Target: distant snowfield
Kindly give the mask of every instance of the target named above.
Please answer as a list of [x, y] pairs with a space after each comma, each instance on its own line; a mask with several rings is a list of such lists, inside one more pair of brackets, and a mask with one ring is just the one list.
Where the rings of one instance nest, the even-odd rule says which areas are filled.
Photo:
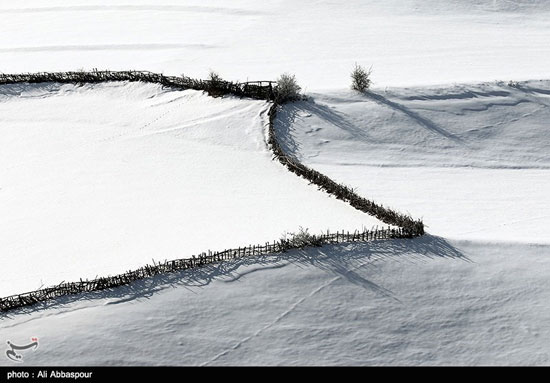
[[422, 217], [430, 233], [456, 239], [550, 244], [550, 206], [547, 202], [550, 191], [550, 125], [550, 81], [531, 81], [515, 87], [494, 83], [433, 88], [393, 88], [387, 91], [376, 89], [364, 96], [350, 91], [312, 94], [312, 101], [288, 104], [278, 116], [277, 128], [281, 136], [288, 136], [286, 149], [304, 163], [343, 183], [355, 186], [360, 193], [395, 209], [408, 212], [414, 217]]
[[185, 1], [115, 0], [76, 1], [70, 0], [22, 0], [15, 2], [4, 0], [0, 2], [0, 15], [3, 21], [0, 27], [0, 71], [7, 72], [88, 69], [143, 69], [178, 75], [182, 73], [196, 77], [205, 77], [210, 67], [229, 80], [269, 80], [288, 70], [295, 75], [307, 90], [343, 88], [349, 85], [349, 74], [355, 62], [373, 67], [376, 86], [441, 84], [497, 80], [549, 78], [550, 4], [544, 0], [430, 0], [426, 1], [406, 0], [371, 1], [359, 0], [341, 2], [327, 1], [189, 0]]
[[2, 147], [0, 154], [0, 248], [0, 296], [19, 293], [62, 282], [120, 273], [156, 261], [188, 257], [209, 249], [220, 250], [275, 240], [302, 227], [316, 233], [328, 230], [358, 230], [384, 224], [319, 191], [272, 159], [265, 142], [267, 102], [231, 98], [215, 99], [196, 91], [170, 92], [156, 85], [133, 83], [109, 83], [79, 87], [71, 85], [13, 85], [0, 87], [0, 132]]

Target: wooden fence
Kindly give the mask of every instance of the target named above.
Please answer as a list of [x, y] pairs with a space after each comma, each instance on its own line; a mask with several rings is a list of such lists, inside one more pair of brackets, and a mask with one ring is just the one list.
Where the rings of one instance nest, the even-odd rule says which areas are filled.
[[26, 293], [0, 298], [0, 312], [30, 305], [62, 296], [107, 289], [128, 284], [134, 281], [163, 273], [173, 272], [201, 267], [208, 264], [239, 258], [283, 252], [291, 249], [345, 242], [367, 241], [398, 238], [413, 238], [424, 234], [424, 226], [422, 222], [377, 204], [358, 195], [349, 187], [337, 183], [325, 175], [307, 167], [292, 157], [285, 154], [276, 138], [274, 124], [278, 103], [277, 90], [272, 81], [263, 81], [240, 83], [235, 83], [219, 80], [214, 81], [198, 80], [186, 77], [167, 76], [146, 71], [94, 71], [87, 72], [83, 71], [71, 72], [47, 72], [20, 74], [0, 74], [0, 84], [55, 82], [80, 84], [113, 81], [137, 81], [161, 84], [172, 88], [203, 90], [214, 96], [227, 94], [274, 101], [269, 111], [269, 131], [268, 143], [276, 158], [292, 172], [307, 179], [324, 191], [348, 203], [354, 208], [376, 217], [385, 223], [397, 227], [371, 231], [331, 233], [319, 235], [309, 235], [300, 239], [281, 240], [265, 244], [205, 253], [189, 258], [156, 263], [118, 275], [62, 284]]
[[205, 80], [195, 79], [184, 76], [163, 76], [165, 75], [146, 71], [103, 71], [94, 70], [88, 71], [48, 72], [27, 73], [19, 74], [4, 74], [0, 73], [0, 84], [33, 83], [53, 82], [77, 84], [106, 82], [111, 81], [136, 81], [159, 84], [176, 89], [187, 89], [202, 90], [207, 92], [213, 96], [219, 96], [229, 94], [257, 99], [274, 100], [276, 96], [276, 87], [274, 81], [255, 81], [238, 83], [221, 80]]
[[349, 204], [358, 210], [374, 216], [383, 222], [390, 225], [396, 226], [401, 228], [412, 237], [420, 236], [424, 234], [424, 226], [422, 220], [414, 220], [409, 216], [384, 207], [360, 196], [347, 186], [339, 184], [323, 174], [304, 165], [292, 157], [287, 155], [283, 150], [277, 139], [274, 126], [278, 104], [274, 102], [269, 111], [269, 122], [268, 143], [276, 158], [292, 172], [306, 179], [317, 186], [322, 190]]
[[246, 257], [251, 257], [284, 252], [293, 249], [347, 242], [361, 242], [399, 238], [410, 238], [411, 234], [402, 228], [390, 228], [349, 232], [339, 232], [316, 235], [308, 234], [304, 236], [298, 236], [288, 239], [283, 239], [269, 243], [241, 247], [214, 252], [210, 251], [188, 258], [155, 263], [122, 274], [88, 280], [82, 280], [75, 282], [70, 282], [25, 293], [8, 296], [0, 299], [0, 311], [6, 311], [31, 305], [63, 296], [109, 289], [129, 284], [135, 281], [161, 274], [197, 268], [214, 263]]

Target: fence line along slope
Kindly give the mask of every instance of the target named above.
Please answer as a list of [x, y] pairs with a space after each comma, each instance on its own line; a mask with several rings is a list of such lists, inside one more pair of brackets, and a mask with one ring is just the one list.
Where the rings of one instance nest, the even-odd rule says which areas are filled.
[[137, 82], [107, 82], [80, 86], [59, 83], [9, 84], [0, 86], [0, 133], [7, 144], [0, 150], [0, 211], [3, 218], [0, 222], [0, 249], [4, 255], [1, 260], [0, 297], [69, 281], [119, 274], [152, 262], [183, 258], [210, 249], [228, 249], [238, 244], [261, 243], [278, 238], [285, 232], [293, 232], [300, 226], [309, 228], [312, 233], [384, 226], [381, 221], [350, 208], [347, 204], [320, 192], [273, 162], [271, 153], [265, 145], [265, 118], [269, 104], [264, 101], [231, 97], [213, 98], [195, 90], [175, 91], [160, 85]]
[[285, 252], [292, 249], [301, 249], [314, 246], [316, 247], [328, 244], [363, 242], [401, 238], [408, 238], [409, 234], [401, 228], [389, 228], [350, 232], [346, 231], [316, 235], [303, 231], [271, 243], [252, 245], [219, 251], [203, 253], [187, 258], [167, 261], [150, 264], [121, 274], [73, 282], [61, 283], [57, 285], [28, 292], [0, 298], [0, 311], [7, 311], [54, 299], [58, 297], [88, 292], [99, 291], [126, 285], [141, 279], [152, 277], [156, 275], [194, 269], [215, 263], [247, 257], [252, 257]]
[[[148, 246], [140, 246], [137, 259], [177, 259], [168, 267], [166, 262], [140, 267], [133, 271], [120, 274], [115, 270], [139, 265], [134, 254], [128, 263], [111, 253], [122, 249], [132, 241], [127, 225], [119, 218], [112, 221], [114, 210], [124, 214], [130, 206], [125, 186], [140, 183], [139, 172], [128, 165], [130, 156], [135, 158], [144, 147], [140, 142], [145, 140], [145, 144], [165, 139], [191, 143], [195, 146], [204, 145], [199, 152], [211, 145], [215, 148], [231, 147], [236, 146], [244, 151], [263, 152], [264, 162], [267, 154], [260, 136], [261, 129], [248, 128], [243, 130], [248, 140], [255, 136], [252, 147], [242, 146], [242, 131], [231, 126], [221, 136], [215, 125], [231, 115], [243, 120], [254, 121], [261, 113], [255, 112], [252, 105], [239, 109], [235, 104], [245, 102], [231, 98], [217, 101], [190, 91], [174, 92], [169, 89], [194, 87], [219, 96], [226, 93], [253, 98], [276, 99], [267, 112], [269, 119], [268, 142], [276, 158], [293, 172], [307, 179], [324, 191], [349, 204], [359, 211], [376, 216], [380, 221], [355, 213], [355, 222], [331, 214], [331, 222], [324, 223], [325, 227], [347, 227], [351, 230], [383, 222], [395, 226], [371, 235], [368, 231], [351, 239], [386, 239], [400, 237], [412, 237], [424, 234], [421, 221], [414, 221], [409, 217], [384, 208], [359, 196], [346, 186], [340, 185], [321, 174], [300, 164], [297, 160], [283, 152], [274, 133], [273, 122], [278, 105], [277, 90], [270, 82], [254, 82], [242, 84], [224, 83], [220, 86], [207, 81], [169, 77], [149, 72], [128, 71], [120, 72], [101, 71], [42, 73], [15, 75], [0, 75], [5, 103], [5, 110], [11, 117], [11, 126], [5, 127], [6, 136], [13, 134], [14, 152], [5, 153], [7, 166], [6, 173], [16, 179], [10, 196], [14, 199], [12, 206], [27, 206], [28, 212], [12, 216], [7, 228], [15, 235], [3, 245], [7, 248], [14, 248], [27, 255], [22, 257], [16, 251], [18, 261], [13, 266], [20, 267], [24, 262], [34, 273], [4, 281], [14, 292], [21, 291], [21, 286], [32, 286], [39, 276], [41, 285], [56, 285], [54, 287], [17, 298], [18, 303], [6, 304], [6, 308], [65, 294], [112, 287], [161, 272], [189, 268], [189, 264], [180, 262], [181, 251], [177, 254], [174, 247], [182, 241], [173, 241], [177, 234], [156, 227], [152, 237], [157, 241], [166, 236], [172, 244], [160, 243], [155, 251], [149, 247], [149, 253], [142, 251]], [[88, 194], [98, 186], [97, 179], [92, 182], [79, 174], [83, 164], [92, 177], [118, 176], [117, 172], [123, 173], [125, 169], [115, 167], [114, 172], [107, 158], [112, 158], [113, 151], [117, 152], [115, 163], [122, 160], [131, 171], [132, 177], [123, 184], [112, 183], [113, 177], [102, 183], [104, 189], [115, 187], [128, 205], [121, 208], [120, 199], [110, 202], [104, 195], [108, 190], [98, 190], [104, 206], [98, 207]], [[22, 172], [31, 173], [36, 165], [58, 170], [68, 166], [67, 173], [80, 184], [75, 190], [60, 190], [58, 186], [71, 184], [68, 180], [52, 179], [51, 173], [38, 180], [38, 187], [27, 188], [16, 176]], [[41, 137], [38, 130], [26, 119], [29, 106], [38, 116], [55, 119], [55, 110], [70, 110], [76, 119], [77, 129], [71, 128], [72, 137], [63, 126], [51, 126], [41, 131], [48, 137]], [[17, 233], [26, 233], [13, 224], [27, 221], [46, 222], [48, 215], [53, 218], [53, 224], [26, 244], [22, 240], [17, 243]], [[48, 184], [43, 194], [57, 196], [57, 201], [48, 205], [48, 201], [37, 202], [29, 192], [19, 199], [14, 192], [19, 188], [38, 190]], [[101, 102], [105, 102], [127, 113], [118, 113], [118, 120], [103, 112], [100, 121], [88, 120], [90, 106], [97, 110], [106, 111]], [[219, 241], [205, 240], [207, 234], [202, 232], [198, 241], [190, 240], [187, 244], [187, 254], [197, 254], [201, 250], [195, 242], [201, 243], [202, 248], [216, 248]], [[184, 163], [196, 163], [200, 155], [195, 153], [192, 161], [181, 158], [173, 143], [161, 142], [157, 155], [164, 151], [164, 145]], [[82, 251], [82, 244], [88, 235], [100, 239], [100, 247], [105, 254], [89, 256], [92, 251], [99, 253], [97, 247], [91, 246]], [[97, 275], [114, 274], [114, 277], [89, 279], [93, 274], [84, 275], [78, 272], [82, 264]], [[314, 230], [322, 221], [318, 216], [297, 222]], [[51, 275], [64, 275], [68, 280], [81, 278], [81, 282], [57, 284]], [[44, 248], [48, 254], [46, 267], [34, 259], [39, 259], [36, 250]], [[94, 211], [73, 209], [81, 199], [88, 201]], [[81, 223], [83, 216], [88, 221], [99, 221], [107, 228], [98, 228]], [[198, 173], [226, 173], [227, 169], [199, 168]], [[159, 175], [152, 184], [157, 188], [167, 181], [165, 175], [158, 171]], [[58, 235], [75, 229], [75, 237], [70, 240], [60, 239]], [[143, 105], [150, 109], [141, 114], [128, 105], [129, 98], [143, 112]], [[124, 119], [130, 117], [149, 122], [132, 125]], [[158, 201], [149, 207], [141, 201], [138, 205], [146, 210], [159, 208]], [[146, 235], [139, 235], [141, 245], [151, 240], [151, 232]], [[172, 184], [169, 188], [191, 188], [185, 182]], [[230, 104], [228, 111], [214, 112], [225, 102]], [[149, 193], [142, 184], [135, 188], [139, 194]], [[182, 110], [197, 113], [192, 116], [181, 117]], [[94, 220], [92, 215], [98, 213], [109, 219]], [[67, 249], [79, 249], [83, 254], [68, 254]], [[208, 104], [201, 109], [196, 107], [192, 101]], [[97, 156], [102, 151], [104, 145], [107, 151], [98, 162]], [[285, 200], [286, 204], [290, 205], [301, 199], [295, 194], [295, 201]], [[88, 129], [98, 124], [107, 126], [103, 129]], [[281, 232], [295, 227], [280, 225]], [[275, 237], [272, 232], [270, 237], [263, 235], [256, 238], [269, 239]], [[223, 255], [214, 257], [210, 261], [225, 259]], [[163, 216], [158, 212], [151, 216], [159, 219]], [[177, 215], [173, 211], [169, 218], [177, 220]], [[31, 143], [29, 152], [18, 145], [28, 148], [29, 137]], [[65, 199], [68, 204], [59, 204], [59, 198]], [[145, 225], [139, 229], [145, 233], [149, 226]], [[248, 101], [262, 108], [261, 102]], [[211, 185], [205, 185], [208, 191], [216, 188]], [[67, 267], [66, 259], [72, 259], [71, 266]], [[63, 109], [55, 106], [61, 104], [70, 107]], [[206, 119], [208, 125], [206, 129], [201, 126]], [[181, 230], [184, 226], [180, 225], [171, 225]], [[115, 227], [126, 229], [116, 233]], [[183, 208], [181, 202], [175, 202], [176, 206]], [[192, 186], [201, 184], [193, 179]], [[98, 169], [93, 169], [97, 162], [101, 165]], [[240, 243], [246, 243], [241, 233]], [[128, 145], [131, 149], [128, 153], [124, 153]], [[17, 121], [18, 116], [25, 116], [21, 121]], [[179, 200], [169, 193], [174, 202]], [[119, 242], [114, 247], [109, 241]], [[34, 102], [48, 110], [40, 109]], [[19, 95], [15, 103], [13, 95]], [[149, 104], [143, 100], [155, 100]], [[227, 242], [223, 246], [229, 247], [231, 243]], [[235, 178], [243, 177], [240, 172]], [[39, 119], [30, 118], [34, 123]], [[106, 98], [98, 104], [98, 99]], [[255, 247], [250, 247], [255, 255]], [[77, 102], [71, 103], [76, 96]], [[148, 175], [151, 169], [145, 169]], [[118, 234], [122, 237], [113, 239]], [[198, 234], [189, 235], [196, 238]]]

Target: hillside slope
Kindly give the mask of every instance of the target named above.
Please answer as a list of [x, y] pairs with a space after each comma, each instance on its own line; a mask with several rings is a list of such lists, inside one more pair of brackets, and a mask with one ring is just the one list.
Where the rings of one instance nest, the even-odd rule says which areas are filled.
[[[30, 337], [39, 337], [39, 349], [24, 353], [23, 365], [229, 365], [241, 364], [340, 365], [550, 365], [550, 253], [548, 125], [549, 81], [527, 81], [518, 88], [506, 86], [509, 80], [550, 79], [550, 2], [545, 0], [353, 0], [345, 2], [328, 0], [185, 0], [133, 0], [22, 0], [0, 2], [0, 72], [91, 69], [144, 70], [205, 78], [211, 68], [230, 80], [273, 80], [284, 71], [294, 74], [314, 102], [286, 105], [276, 124], [287, 150], [311, 166], [357, 189], [361, 195], [424, 219], [430, 234], [418, 239], [335, 246], [243, 260], [145, 280], [124, 288], [57, 300], [0, 316], [0, 343], [26, 344]], [[159, 259], [216, 246], [232, 246], [276, 237], [298, 225], [355, 224], [354, 212], [321, 194], [271, 160], [263, 145], [264, 104], [233, 99], [213, 100], [194, 92], [170, 93], [156, 87], [116, 84], [81, 88], [48, 86], [0, 90], [0, 291], [39, 287], [44, 271], [56, 282], [82, 276], [83, 262], [91, 276]], [[375, 88], [367, 97], [341, 90], [349, 87], [351, 71], [355, 63], [372, 68]], [[53, 274], [48, 264], [66, 266], [68, 275]], [[3, 356], [0, 365], [15, 365]], [[227, 182], [245, 176], [246, 183]], [[250, 132], [245, 138], [231, 132]], [[212, 175], [224, 168], [222, 178]], [[110, 260], [96, 258], [110, 253]]]
[[438, 87], [377, 89], [362, 95], [350, 91], [312, 94], [312, 100], [288, 105], [279, 114], [277, 128], [281, 136], [287, 136], [286, 149], [304, 163], [341, 182], [357, 187], [359, 192], [400, 211], [408, 211], [413, 217], [423, 217], [430, 233], [458, 239], [495, 240], [531, 243], [550, 243], [550, 207], [546, 202], [550, 189], [550, 143], [549, 139], [550, 101], [550, 83], [546, 81], [521, 82], [515, 87], [500, 83]]
[[80, 87], [54, 84], [0, 86], [0, 134], [3, 148], [0, 152], [0, 223], [0, 247], [1, 257], [0, 295], [5, 296], [59, 283], [120, 273], [154, 262], [189, 257], [208, 250], [221, 250], [278, 240], [287, 232], [295, 232], [301, 226], [316, 234], [328, 230], [357, 230], [383, 224], [377, 220], [327, 195], [289, 172], [272, 158], [265, 142], [268, 103], [230, 97], [215, 99], [196, 91], [168, 91], [157, 85], [133, 83], [107, 83]]
[[[31, 336], [39, 337], [40, 349], [24, 354], [24, 363], [55, 365], [391, 365], [549, 365], [550, 312], [547, 303], [550, 298], [550, 249], [545, 218], [518, 223], [508, 221], [510, 211], [503, 215], [502, 207], [530, 215], [545, 207], [546, 194], [538, 194], [527, 178], [533, 170], [546, 175], [545, 154], [539, 155], [540, 169], [520, 169], [533, 166], [537, 147], [544, 145], [543, 112], [525, 102], [487, 109], [493, 116], [475, 117], [477, 112], [465, 111], [466, 129], [436, 118], [437, 113], [450, 117], [457, 108], [481, 109], [504, 95], [473, 96], [465, 107], [455, 88], [394, 90], [384, 96], [392, 103], [406, 104], [408, 111], [428, 119], [414, 104], [422, 102], [440, 128], [469, 142], [498, 151], [499, 142], [513, 133], [508, 122], [496, 126], [494, 135], [478, 141], [470, 130], [504, 115], [508, 121], [532, 118], [521, 127], [532, 135], [516, 135], [517, 147], [527, 147], [506, 159], [518, 169], [496, 168], [478, 147], [462, 146], [464, 156], [444, 156], [448, 137], [416, 124], [386, 105], [348, 93], [314, 95], [315, 104], [299, 103], [285, 106], [276, 127], [288, 130], [294, 154], [313, 166], [361, 188], [360, 193], [377, 193], [399, 208], [426, 209], [425, 218], [437, 232], [446, 230], [459, 239], [447, 239], [430, 234], [416, 239], [329, 246], [271, 256], [244, 259], [181, 273], [152, 278], [122, 288], [76, 297], [68, 297], [4, 315], [1, 320], [0, 338], [24, 344]], [[384, 134], [371, 131], [385, 121], [384, 129], [395, 129], [395, 142], [407, 143], [407, 131], [424, 138], [394, 157], [383, 153], [400, 153], [382, 139]], [[463, 234], [458, 230], [472, 228], [470, 222], [475, 219], [488, 221], [491, 231]], [[496, 184], [500, 179], [515, 185], [524, 183], [533, 201], [516, 198], [523, 191]], [[453, 197], [474, 186], [478, 194], [466, 203]], [[470, 184], [465, 176], [466, 171], [486, 173]], [[464, 87], [465, 92], [481, 92], [488, 84]], [[312, 105], [332, 112], [332, 119], [325, 119]], [[515, 224], [513, 233], [524, 233], [506, 239], [507, 227]], [[420, 159], [423, 141], [426, 159], [423, 163], [406, 163]], [[376, 156], [391, 163], [393, 167], [376, 165]], [[492, 165], [482, 168], [466, 166], [468, 161]], [[407, 177], [394, 177], [393, 169], [400, 169]], [[375, 116], [377, 124], [369, 125], [368, 115]], [[296, 116], [285, 128], [285, 116]], [[534, 114], [522, 118], [532, 106]], [[505, 91], [499, 84], [491, 91]], [[544, 186], [548, 176], [537, 180]], [[334, 122], [352, 120], [349, 124]], [[515, 98], [519, 93], [509, 90]], [[427, 171], [435, 178], [425, 177]]]
[[[0, 338], [24, 345], [32, 337], [38, 337], [40, 346], [36, 351], [22, 352], [25, 365], [361, 365], [369, 364], [396, 365], [516, 365], [549, 364], [550, 311], [547, 304], [550, 297], [550, 247], [512, 244], [490, 244], [446, 241], [440, 238], [428, 236], [410, 241], [400, 240], [363, 244], [332, 246], [300, 252], [294, 251], [280, 257], [264, 257], [230, 262], [191, 272], [154, 278], [108, 292], [87, 295], [76, 300], [60, 299], [54, 305], [11, 313], [1, 319]], [[0, 365], [14, 365], [8, 360], [0, 357]]]

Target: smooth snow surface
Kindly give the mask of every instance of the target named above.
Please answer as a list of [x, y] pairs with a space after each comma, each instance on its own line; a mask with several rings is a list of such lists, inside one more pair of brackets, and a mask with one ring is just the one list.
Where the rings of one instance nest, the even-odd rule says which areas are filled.
[[349, 75], [355, 62], [374, 69], [373, 78], [377, 86], [441, 84], [456, 82], [543, 78], [549, 78], [550, 2], [543, 0], [387, 0], [313, 1], [205, 0], [169, 1], [133, 0], [50, 0], [46, 2], [38, 0], [0, 0], [0, 15], [3, 21], [0, 27], [0, 71], [7, 72], [88, 69], [144, 69], [175, 75], [185, 74], [205, 78], [210, 67], [229, 80], [270, 80], [287, 71], [295, 74], [303, 87], [309, 90], [343, 88], [350, 84]]
[[379, 221], [319, 191], [316, 187], [290, 173], [272, 157], [264, 141], [267, 103], [233, 98], [214, 99], [196, 91], [172, 92], [155, 85], [134, 83], [108, 83], [78, 87], [67, 85], [13, 85], [0, 87], [0, 132], [2, 147], [0, 154], [0, 253], [0, 296], [19, 293], [62, 282], [120, 273], [156, 261], [188, 257], [207, 250], [221, 250], [279, 239], [286, 232], [294, 232], [301, 226], [315, 233], [328, 230], [357, 230], [383, 224]]
[[[546, 187], [548, 158], [540, 148], [546, 143], [544, 132], [546, 83], [521, 84], [540, 90], [532, 102], [514, 102], [524, 92], [494, 83], [463, 87], [462, 93], [497, 93], [460, 98], [457, 88], [394, 89], [387, 93], [375, 89], [368, 98], [347, 92], [314, 96], [314, 101], [287, 105], [279, 115], [277, 129], [288, 134], [285, 144], [289, 151], [310, 165], [360, 188], [360, 192], [403, 209], [425, 208], [424, 218], [437, 231], [447, 231], [459, 239], [448, 239], [430, 234], [414, 240], [399, 240], [308, 249], [275, 256], [251, 258], [182, 273], [160, 276], [111, 291], [59, 299], [3, 315], [0, 339], [23, 343], [34, 336], [40, 339], [40, 349], [25, 354], [25, 364], [68, 365], [310, 365], [549, 365], [550, 309], [550, 264], [549, 227], [545, 219], [546, 194], [536, 189]], [[518, 144], [499, 168], [492, 159], [512, 135]], [[514, 223], [510, 208], [527, 216], [541, 213], [543, 218]], [[440, 132], [407, 120], [413, 117], [434, 121]], [[490, 124], [496, 125], [485, 138], [473, 132]], [[482, 232], [469, 221], [489, 223], [489, 230]], [[507, 241], [504, 234], [510, 224], [518, 228]], [[468, 202], [456, 198], [463, 190], [470, 190]], [[502, 106], [484, 108], [503, 96]], [[387, 144], [384, 132], [393, 130], [393, 140]], [[391, 169], [400, 169], [408, 178], [396, 177]], [[454, 116], [462, 109], [464, 126]], [[469, 171], [478, 176], [472, 180], [464, 176]], [[507, 182], [515, 187], [495, 186], [499, 182]], [[461, 235], [460, 230], [478, 231]], [[380, 102], [380, 93], [389, 101]]]
[[278, 116], [277, 130], [281, 136], [287, 136], [286, 149], [304, 163], [343, 183], [355, 186], [361, 194], [401, 211], [407, 211], [414, 217], [423, 217], [429, 232], [450, 238], [533, 243], [550, 243], [550, 206], [547, 202], [550, 194], [550, 81], [532, 81], [520, 83], [516, 88], [500, 83], [431, 88], [375, 89], [363, 95], [348, 91], [312, 95], [311, 101], [287, 104]]
[[[480, 243], [450, 242], [437, 237], [427, 236], [413, 241], [400, 240], [345, 246], [332, 246], [300, 252], [294, 251], [279, 257], [263, 257], [226, 263], [193, 272], [156, 278], [110, 292], [88, 295], [77, 301], [62, 298], [53, 308], [12, 313], [1, 322], [0, 338], [23, 343], [33, 336], [39, 337], [40, 348], [24, 353], [24, 364], [67, 365], [256, 365], [260, 364], [319, 365], [397, 364], [401, 365], [550, 364], [548, 340], [550, 336], [550, 278], [550, 247], [507, 244], [501, 247]], [[6, 358], [0, 358], [0, 364], [10, 364]]]
[[[204, 78], [211, 68], [230, 80], [272, 80], [285, 71], [295, 75], [312, 100], [284, 106], [276, 126], [287, 150], [307, 164], [356, 189], [363, 196], [423, 219], [430, 234], [419, 239], [333, 246], [243, 260], [145, 280], [123, 288], [60, 299], [0, 316], [0, 343], [26, 344], [32, 336], [40, 338], [40, 349], [24, 353], [24, 365], [213, 365], [232, 364], [389, 365], [550, 365], [550, 159], [549, 154], [550, 82], [530, 81], [508, 87], [509, 80], [550, 79], [550, 2], [545, 0], [363, 0], [339, 1], [177, 0], [0, 1], [0, 72], [90, 69], [139, 69]], [[212, 99], [195, 92], [168, 92], [152, 85], [116, 84], [78, 87], [51, 85], [1, 87], [0, 105], [0, 293], [44, 283], [81, 277], [83, 262], [90, 277], [100, 270], [117, 271], [157, 259], [178, 257], [198, 251], [273, 239], [298, 225], [315, 227], [370, 224], [369, 218], [324, 195], [271, 160], [264, 143], [266, 103], [232, 99]], [[373, 70], [374, 89], [364, 96], [347, 91], [355, 62]], [[50, 264], [62, 264], [67, 275], [53, 275]], [[14, 365], [1, 354], [0, 365]]]

